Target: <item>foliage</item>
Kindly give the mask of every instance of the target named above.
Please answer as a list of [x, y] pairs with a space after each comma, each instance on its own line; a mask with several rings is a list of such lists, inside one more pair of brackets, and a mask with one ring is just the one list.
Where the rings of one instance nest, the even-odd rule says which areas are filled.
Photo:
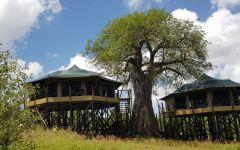
[[33, 124], [33, 117], [29, 109], [23, 109], [23, 104], [25, 104], [28, 98], [34, 91], [31, 86], [24, 83], [27, 75], [23, 72], [24, 68], [19, 65], [17, 59], [13, 59], [10, 55], [8, 51], [0, 51], [0, 149], [32, 149], [33, 147], [32, 143], [25, 137], [23, 139], [23, 135], [27, 135]]
[[170, 85], [174, 85], [183, 79], [192, 79], [201, 75], [203, 71], [211, 69], [212, 65], [206, 61], [207, 55], [206, 47], [208, 43], [204, 38], [205, 33], [201, 29], [200, 27], [193, 24], [193, 22], [180, 20], [173, 18], [173, 16], [164, 10], [159, 10], [153, 9], [146, 12], [138, 12], [118, 18], [109, 23], [94, 42], [89, 41], [86, 47], [85, 53], [90, 57], [95, 64], [97, 66], [105, 69], [110, 76], [115, 76], [126, 81], [130, 79], [139, 79], [137, 80], [147, 79], [156, 83], [166, 83]]
[[215, 150], [213, 149], [220, 150], [236, 150], [240, 149], [239, 143], [228, 143], [230, 144], [213, 143], [209, 141], [201, 142], [203, 141], [185, 141], [165, 140], [150, 138], [128, 138], [122, 139], [115, 137], [96, 137], [91, 140], [87, 139], [84, 135], [77, 134], [76, 132], [68, 130], [45, 130], [41, 128], [38, 128], [33, 132], [32, 137], [36, 144], [36, 149], [43, 150], [43, 149], [52, 150], [110, 150], [136, 150], [134, 149], [141, 150], [147, 150], [145, 149], [152, 150]]
[[204, 38], [204, 33], [201, 28], [193, 24], [193, 22], [175, 19], [170, 13], [163, 10], [154, 9], [144, 12], [137, 12], [114, 20], [105, 27], [97, 39], [93, 42], [89, 42], [86, 48], [86, 53], [98, 67], [105, 69], [110, 76], [116, 76], [126, 82], [131, 81], [133, 85], [135, 100], [134, 99], [133, 111], [131, 120], [132, 132], [134, 134], [141, 134], [152, 135], [157, 132], [157, 126], [152, 105], [151, 97], [153, 86], [160, 85], [176, 86], [182, 83], [183, 79], [188, 80], [202, 75], [203, 71], [211, 69], [212, 65], [207, 60], [207, 50], [206, 50], [208, 42]]

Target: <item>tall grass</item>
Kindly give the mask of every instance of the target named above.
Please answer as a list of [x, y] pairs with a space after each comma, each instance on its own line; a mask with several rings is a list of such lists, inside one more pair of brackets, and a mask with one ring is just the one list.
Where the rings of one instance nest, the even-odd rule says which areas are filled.
[[41, 128], [37, 128], [32, 134], [33, 139], [36, 144], [36, 148], [39, 150], [146, 150], [203, 150], [240, 150], [240, 143], [228, 143], [230, 144], [213, 143], [209, 141], [205, 142], [193, 141], [185, 141], [167, 140], [153, 139], [155, 138], [147, 139], [136, 138], [134, 139], [121, 139], [114, 137], [109, 137], [105, 138], [100, 136], [96, 137], [91, 140], [86, 137], [87, 136], [80, 135], [72, 131], [66, 130], [45, 130]]

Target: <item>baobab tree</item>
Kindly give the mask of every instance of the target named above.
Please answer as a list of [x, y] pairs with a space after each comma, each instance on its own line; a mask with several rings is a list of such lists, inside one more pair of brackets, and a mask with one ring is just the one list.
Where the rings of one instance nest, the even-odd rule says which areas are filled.
[[132, 132], [139, 134], [153, 135], [157, 130], [157, 124], [152, 105], [152, 98], [151, 100], [153, 85], [165, 82], [171, 85], [186, 79], [192, 79], [201, 75], [203, 71], [211, 69], [212, 65], [207, 60], [207, 42], [204, 37], [205, 33], [200, 28], [189, 21], [179, 20], [175, 18], [169, 13], [163, 10], [152, 9], [145, 12], [137, 12], [118, 18], [107, 24], [98, 37], [93, 41], [89, 41], [86, 47], [86, 53], [95, 65], [106, 70], [109, 75], [115, 76], [127, 82], [131, 81], [133, 85], [135, 99], [134, 100], [132, 120]]

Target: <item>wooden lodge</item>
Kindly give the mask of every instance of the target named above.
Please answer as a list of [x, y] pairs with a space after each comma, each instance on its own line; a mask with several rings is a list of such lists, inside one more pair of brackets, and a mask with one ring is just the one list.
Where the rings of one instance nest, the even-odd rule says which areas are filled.
[[[27, 104], [32, 110], [36, 110], [42, 114], [46, 127], [70, 128], [76, 132], [91, 135], [99, 134], [104, 135], [111, 134], [123, 136], [131, 134], [131, 90], [118, 90], [122, 83], [103, 77], [101, 74], [81, 69], [76, 66], [74, 66], [69, 69], [51, 73], [36, 80], [29, 82], [37, 87], [37, 93], [31, 98]], [[158, 123], [158, 136], [165, 138], [188, 140], [207, 140], [209, 139], [221, 141], [240, 141], [240, 84], [234, 82], [230, 80], [221, 80], [210, 77], [204, 74], [201, 78], [192, 83], [183, 85], [174, 92], [162, 98], [165, 102], [165, 106], [158, 106], [160, 112], [155, 116]]]
[[49, 74], [39, 79], [30, 82], [35, 86], [38, 85], [38, 89], [35, 96], [27, 103], [27, 106], [32, 107], [37, 105], [41, 107], [43, 105], [47, 103], [50, 105], [53, 103], [61, 103], [70, 102], [70, 100], [73, 104], [82, 103], [88, 103], [93, 101], [99, 103], [99, 105], [103, 104], [104, 105], [106, 104], [111, 106], [119, 103], [119, 99], [116, 94], [115, 91], [122, 83], [114, 81], [104, 77], [97, 73], [81, 69], [76, 66], [72, 66], [70, 69], [62, 71], [57, 71]]
[[174, 92], [161, 99], [164, 100], [166, 104], [167, 111], [173, 112], [177, 115], [187, 115], [195, 113], [196, 114], [205, 113], [218, 112], [239, 111], [240, 109], [240, 84], [237, 83], [230, 80], [222, 80], [213, 78], [208, 76], [204, 74], [200, 79], [192, 83], [183, 85]]
[[180, 139], [185, 140], [206, 140], [210, 139], [214, 141], [240, 141], [240, 84], [237, 83], [230, 80], [222, 80], [213, 78], [208, 76], [204, 74], [197, 80], [192, 83], [184, 85], [180, 87], [174, 92], [160, 99], [161, 100], [165, 101], [165, 107], [159, 105], [158, 123], [160, 135], [166, 138]]
[[122, 85], [122, 83], [103, 77], [101, 74], [81, 69], [74, 65], [70, 68], [66, 70], [58, 71], [51, 73], [29, 83], [37, 87], [37, 93], [28, 101], [27, 106], [40, 112], [43, 116], [47, 126], [49, 127], [56, 126], [66, 128], [70, 127], [78, 132], [97, 134], [119, 133], [123, 126], [127, 126], [128, 119], [130, 114], [131, 92], [129, 91], [116, 90]]

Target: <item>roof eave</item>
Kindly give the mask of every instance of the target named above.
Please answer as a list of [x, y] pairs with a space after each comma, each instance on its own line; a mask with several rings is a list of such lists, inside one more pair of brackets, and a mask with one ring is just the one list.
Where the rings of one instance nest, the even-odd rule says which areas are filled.
[[203, 90], [215, 89], [220, 88], [240, 88], [240, 85], [236, 85], [238, 86], [228, 86], [222, 87], [224, 86], [219, 87], [215, 87], [201, 88], [192, 90], [188, 90], [180, 92], [174, 92], [159, 99], [160, 100], [164, 100], [165, 101], [168, 97], [179, 94], [185, 94], [193, 92], [197, 92]]

